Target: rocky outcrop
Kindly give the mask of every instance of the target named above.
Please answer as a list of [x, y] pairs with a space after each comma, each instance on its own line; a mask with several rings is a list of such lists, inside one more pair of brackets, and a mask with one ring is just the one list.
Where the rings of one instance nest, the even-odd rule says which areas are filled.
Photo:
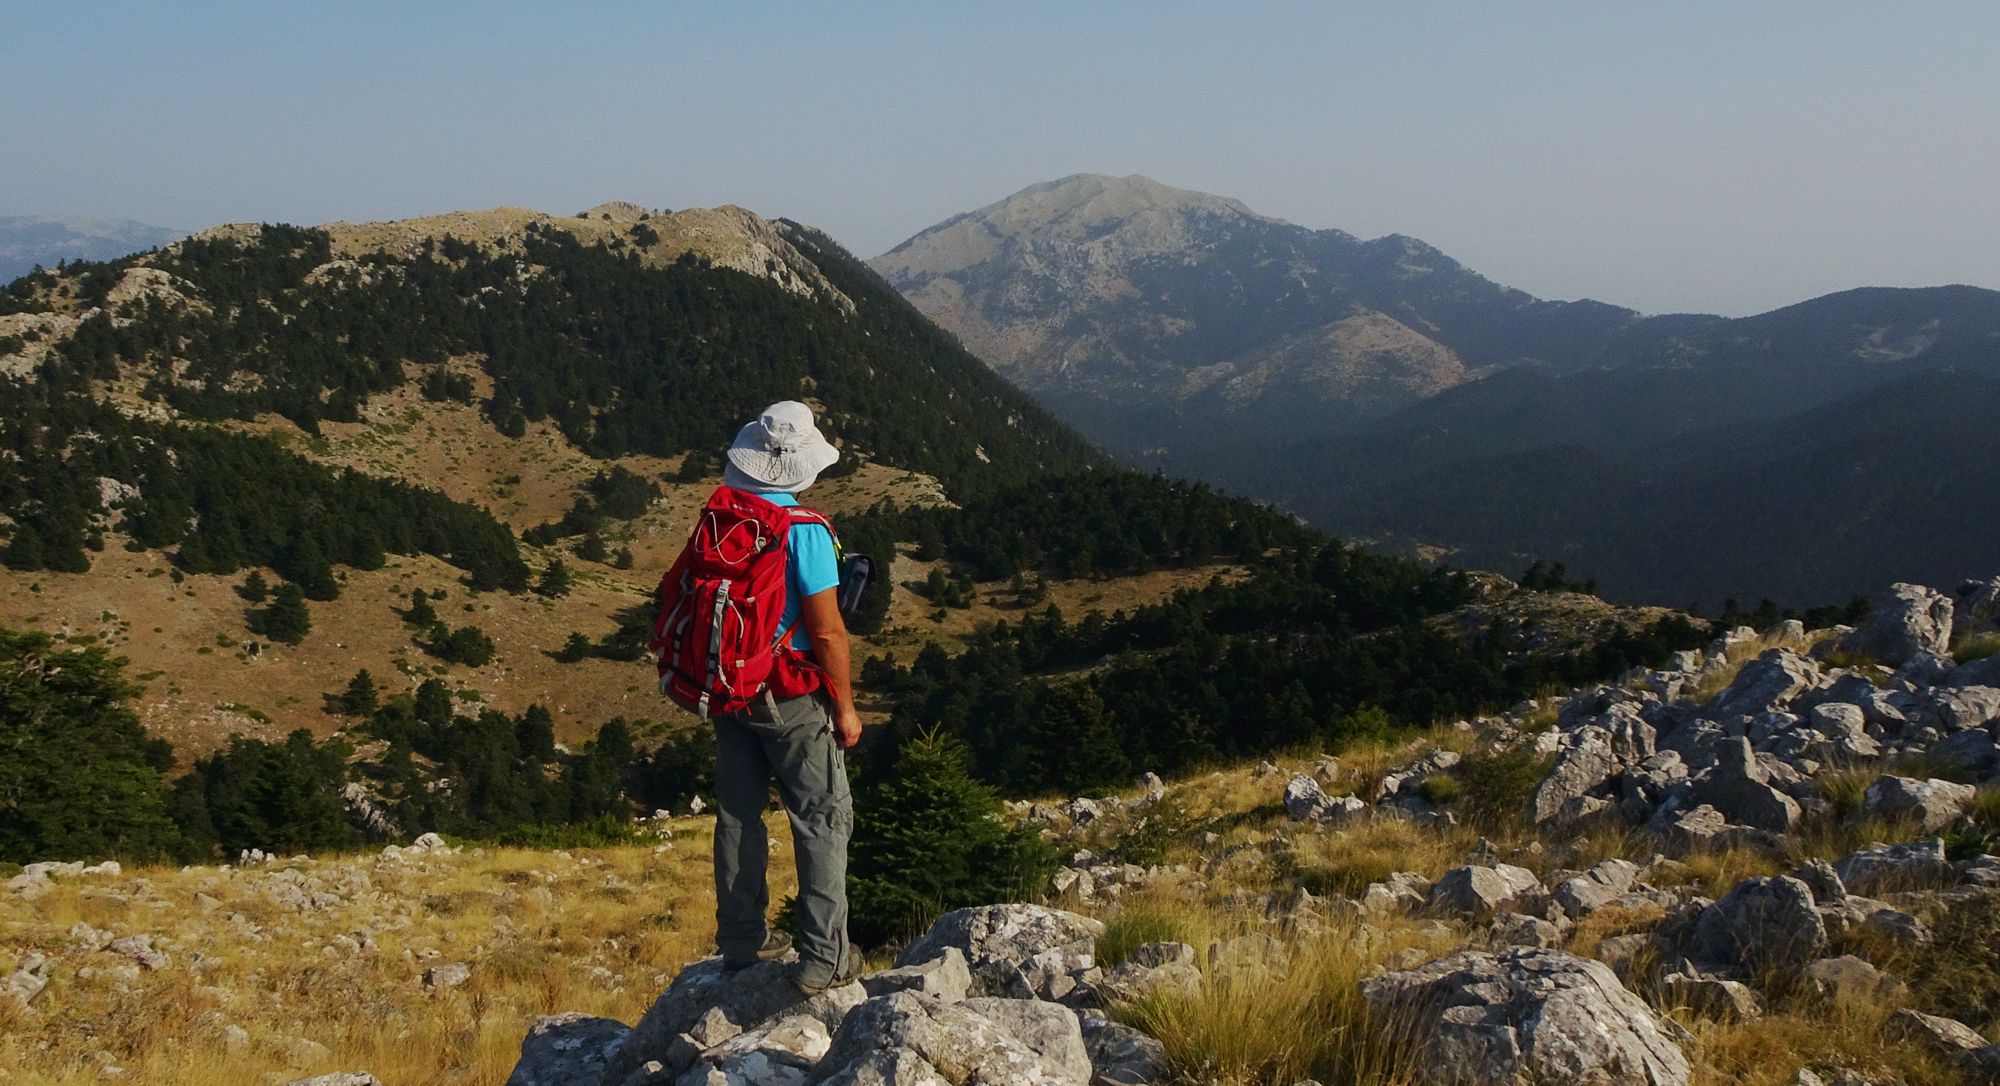
[[1689, 1081], [1689, 1062], [1650, 1009], [1603, 964], [1557, 950], [1527, 949], [1499, 953], [1461, 952], [1407, 971], [1390, 973], [1362, 982], [1362, 997], [1380, 1019], [1408, 1023], [1418, 1049], [1417, 1068], [1422, 1081], [1440, 1086], [1512, 1086], [1555, 1082], [1626, 1086], [1678, 1086]]
[[1920, 585], [1899, 583], [1892, 586], [1888, 598], [1878, 603], [1859, 627], [1842, 639], [1841, 647], [1849, 652], [1877, 659], [1891, 666], [1900, 666], [1925, 653], [1941, 656], [1947, 653], [1952, 636], [1954, 604], [1951, 596]]
[[[634, 1027], [578, 1013], [539, 1019], [525, 1040], [508, 1086], [782, 1086], [943, 1083], [952, 1086], [1134, 1086], [1157, 1081], [1164, 1070], [1164, 1051], [1146, 1035], [1024, 991], [1018, 995], [996, 990], [1048, 985], [1042, 966], [1059, 959], [1078, 995], [1095, 997], [1094, 939], [1100, 926], [1085, 917], [1032, 905], [1000, 905], [951, 912], [905, 950], [896, 968], [867, 974], [853, 984], [805, 998], [791, 981], [792, 956], [725, 973], [717, 957], [684, 968]], [[1131, 970], [1170, 973], [1175, 965], [1191, 969], [1192, 948], [1163, 944], [1135, 953]]]

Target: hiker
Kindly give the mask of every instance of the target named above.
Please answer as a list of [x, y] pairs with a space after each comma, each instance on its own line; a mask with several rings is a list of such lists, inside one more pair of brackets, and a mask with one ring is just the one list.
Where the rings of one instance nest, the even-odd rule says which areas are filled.
[[724, 483], [704, 506], [687, 547], [662, 582], [662, 610], [656, 634], [663, 692], [712, 723], [716, 737], [714, 861], [717, 903], [717, 942], [728, 972], [782, 956], [792, 939], [768, 926], [767, 833], [762, 817], [774, 775], [791, 825], [798, 879], [799, 958], [792, 980], [809, 995], [853, 980], [861, 961], [847, 938], [846, 853], [854, 817], [842, 750], [858, 743], [862, 727], [852, 699], [848, 634], [838, 604], [840, 573], [837, 538], [825, 516], [799, 505], [797, 498], [840, 454], [817, 429], [808, 406], [784, 400], [741, 428], [726, 456]]

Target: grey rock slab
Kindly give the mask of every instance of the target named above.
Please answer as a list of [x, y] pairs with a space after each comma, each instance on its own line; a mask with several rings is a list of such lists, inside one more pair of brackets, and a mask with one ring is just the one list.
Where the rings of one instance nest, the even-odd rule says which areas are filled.
[[1606, 785], [1618, 765], [1611, 748], [1611, 733], [1599, 726], [1585, 726], [1565, 737], [1565, 746], [1530, 798], [1530, 815], [1536, 822], [1544, 822], [1557, 817], [1567, 803], [1590, 793]]
[[629, 1032], [629, 1028], [616, 1020], [572, 1012], [536, 1019], [522, 1042], [520, 1059], [506, 1081], [506, 1086], [595, 1086], [603, 1080], [611, 1053]]
[[1954, 1018], [1945, 1018], [1903, 1007], [1890, 1020], [1890, 1025], [1907, 1038], [1945, 1056], [1964, 1056], [1986, 1047], [1986, 1039], [1978, 1031]]
[[1766, 711], [1785, 708], [1795, 696], [1816, 686], [1819, 678], [1819, 668], [1814, 662], [1788, 649], [1774, 648], [1745, 664], [1732, 682], [1704, 707], [1704, 715], [1718, 721], [1752, 716]]
[[1466, 950], [1404, 972], [1392, 972], [1361, 982], [1361, 996], [1377, 1014], [1394, 1014], [1412, 1022], [1423, 1081], [1434, 1084], [1516, 1086], [1554, 1082], [1625, 1086], [1678, 1086], [1689, 1081], [1688, 1060], [1644, 1002], [1624, 988], [1606, 965], [1560, 951], [1535, 949], [1489, 953]]
[[1683, 953], [1692, 961], [1727, 969], [1795, 966], [1822, 953], [1829, 942], [1825, 925], [1815, 906], [1813, 894], [1805, 882], [1780, 876], [1747, 878], [1737, 883], [1728, 893], [1700, 913]]
[[665, 992], [660, 995], [614, 1053], [604, 1081], [611, 1086], [649, 1081], [653, 1077], [644, 1066], [653, 1061], [674, 1076], [686, 1071], [702, 1053], [785, 1012], [810, 1015], [831, 1026], [863, 998], [861, 984], [855, 983], [807, 999], [793, 983], [786, 960], [761, 962], [734, 973], [723, 972], [721, 957], [710, 957], [685, 967]]
[[1483, 917], [1498, 911], [1519, 909], [1544, 890], [1533, 872], [1505, 863], [1493, 865], [1465, 865], [1446, 872], [1432, 887], [1428, 902], [1431, 908], [1467, 917]]
[[2000, 688], [1993, 685], [1971, 685], [1967, 684], [1932, 690], [1929, 699], [1933, 715], [1945, 731], [1954, 732], [1985, 728], [2000, 718]]
[[830, 1046], [830, 1032], [820, 1020], [808, 1014], [784, 1016], [764, 1023], [702, 1053], [699, 1061], [676, 1080], [678, 1086], [801, 1086]]
[[1901, 665], [1920, 653], [1943, 654], [1948, 651], [1953, 625], [1954, 602], [1950, 596], [1921, 585], [1898, 583], [1891, 587], [1888, 597], [1877, 604], [1857, 628], [1842, 639], [1841, 646], [1848, 651], [1873, 657], [1893, 667]]
[[1022, 967], [1044, 952], [1056, 951], [1072, 959], [1094, 957], [1096, 938], [1104, 932], [1101, 922], [1074, 913], [1034, 905], [1012, 904], [972, 907], [944, 914], [926, 934], [905, 947], [896, 960], [897, 967], [920, 963], [938, 956], [948, 947], [955, 947], [964, 955], [973, 978], [972, 994], [1004, 994], [1013, 986]]
[[1848, 954], [1811, 961], [1802, 970], [1803, 979], [1821, 995], [1836, 1002], [1873, 1000], [1879, 998], [1900, 996], [1904, 991], [1902, 984], [1861, 957]]
[[936, 957], [924, 962], [879, 972], [862, 977], [861, 982], [868, 996], [872, 997], [895, 991], [912, 991], [933, 996], [947, 1002], [964, 1000], [970, 992], [972, 978], [964, 954], [959, 948], [948, 946]]
[[831, 1047], [807, 1081], [817, 1083], [835, 1079], [853, 1065], [890, 1051], [903, 1050], [920, 1058], [953, 1086], [1083, 1086], [1089, 1080], [1051, 1063], [1013, 1036], [1006, 1027], [960, 1004], [948, 1004], [906, 991], [869, 999], [850, 1013], [832, 1037]]
[[1756, 992], [1745, 984], [1733, 980], [1673, 974], [1662, 979], [1662, 992], [1668, 999], [1708, 1017], [1726, 1021], [1743, 1021], [1762, 1016], [1762, 1003]]
[[1084, 1084], [1092, 1077], [1092, 1064], [1083, 1038], [1078, 1014], [1068, 1007], [1047, 1001], [1006, 999], [993, 997], [974, 997], [965, 1001], [964, 1007], [999, 1024], [1018, 1040], [1075, 1081]]
[[912, 1052], [892, 1049], [870, 1053], [824, 1080], [825, 1086], [953, 1086], [931, 1064]]
[[1951, 881], [1955, 874], [1945, 856], [1942, 840], [1934, 840], [1873, 847], [1852, 853], [1835, 863], [1834, 868], [1850, 892], [1869, 893], [1943, 885]]
[[1928, 833], [1943, 829], [1961, 818], [1976, 796], [1976, 788], [1939, 779], [1920, 780], [1884, 774], [1869, 785], [1861, 805], [1864, 813], [1883, 818], [1907, 820], [1915, 823], [1920, 831]]
[[1769, 772], [1759, 763], [1747, 739], [1737, 738], [1719, 743], [1715, 748], [1716, 763], [1691, 783], [1692, 797], [1696, 803], [1714, 807], [1731, 823], [1780, 833], [1790, 830], [1800, 817], [1800, 808], [1795, 800], [1771, 784]]
[[354, 1071], [352, 1072], [335, 1072], [291, 1081], [285, 1086], [382, 1086], [379, 1080], [368, 1071]]
[[1583, 874], [1560, 883], [1552, 894], [1569, 918], [1579, 919], [1613, 901], [1630, 890], [1640, 873], [1638, 866], [1626, 860], [1611, 858], [1600, 862]]
[[1081, 1030], [1092, 1069], [1092, 1086], [1148, 1086], [1165, 1081], [1168, 1071], [1164, 1047], [1161, 1042], [1137, 1029], [1117, 1023], [1097, 1014], [1086, 1014], [1081, 1021]]

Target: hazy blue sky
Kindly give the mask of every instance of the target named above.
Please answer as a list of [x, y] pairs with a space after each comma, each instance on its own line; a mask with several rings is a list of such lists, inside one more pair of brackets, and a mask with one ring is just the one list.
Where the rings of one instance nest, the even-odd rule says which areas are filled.
[[814, 223], [869, 257], [933, 222], [1038, 181], [1076, 172], [1144, 173], [1166, 183], [1236, 196], [1262, 213], [1369, 236], [1397, 231], [1421, 237], [1495, 279], [1549, 297], [1592, 296], [1645, 309], [1752, 312], [1853, 285], [2000, 284], [2000, 4], [1894, 3], [1328, 4], [883, 4], [42, 3], [0, 2], [0, 211], [108, 214], [186, 228], [245, 218], [315, 223], [517, 203], [563, 213], [615, 197], [671, 208], [729, 202]]

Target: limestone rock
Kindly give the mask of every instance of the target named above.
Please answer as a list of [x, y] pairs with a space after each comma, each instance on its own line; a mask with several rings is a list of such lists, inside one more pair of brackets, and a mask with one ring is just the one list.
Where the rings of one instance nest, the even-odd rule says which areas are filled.
[[1098, 1014], [1087, 1014], [1081, 1020], [1081, 1031], [1091, 1065], [1093, 1086], [1149, 1086], [1166, 1080], [1167, 1068], [1164, 1046], [1158, 1040], [1138, 1030], [1109, 1020]]
[[1663, 993], [1669, 998], [1705, 1016], [1726, 1021], [1742, 1021], [1760, 1017], [1762, 1013], [1761, 1001], [1754, 990], [1739, 981], [1674, 974], [1664, 978], [1662, 982]]
[[1326, 794], [1317, 780], [1310, 776], [1301, 774], [1292, 778], [1287, 785], [1283, 797], [1288, 816], [1295, 821], [1330, 822], [1365, 809], [1366, 804], [1352, 796], [1333, 797]]
[[653, 1061], [674, 1076], [687, 1070], [701, 1053], [782, 1014], [808, 1014], [832, 1028], [848, 1008], [858, 1004], [864, 995], [858, 982], [805, 999], [790, 978], [787, 960], [763, 961], [734, 973], [723, 972], [721, 957], [709, 957], [684, 968], [632, 1029], [610, 1058], [604, 1082], [609, 1086], [653, 1081], [644, 1066]]
[[522, 1042], [520, 1058], [506, 1082], [506, 1086], [579, 1086], [598, 1083], [603, 1079], [612, 1052], [630, 1029], [615, 1020], [571, 1012], [537, 1019]]
[[1920, 653], [1944, 654], [1948, 650], [1952, 632], [1954, 605], [1952, 597], [1923, 586], [1899, 583], [1892, 586], [1889, 597], [1875, 606], [1857, 629], [1842, 639], [1842, 647], [1850, 652], [1874, 657], [1893, 667], [1902, 665]]
[[860, 979], [865, 990], [871, 998], [894, 991], [911, 991], [932, 996], [946, 1002], [957, 1002], [966, 998], [971, 988], [971, 975], [963, 952], [956, 947], [946, 946], [938, 956], [924, 962], [870, 974]]
[[964, 1002], [964, 1007], [1000, 1025], [1067, 1078], [1080, 1083], [1088, 1082], [1092, 1075], [1092, 1065], [1076, 1012], [1067, 1007], [1049, 1001], [1008, 999], [992, 997], [973, 997]]
[[1878, 998], [1899, 996], [1904, 988], [1900, 983], [1860, 957], [1850, 954], [1810, 961], [1801, 972], [1808, 984], [1822, 995], [1836, 1001], [1870, 1001]]
[[285, 1086], [382, 1086], [379, 1080], [366, 1070], [352, 1072], [337, 1072], [291, 1081]]
[[1724, 897], [1700, 912], [1684, 954], [1694, 962], [1725, 968], [1791, 967], [1821, 954], [1829, 942], [1824, 923], [1816, 908], [1811, 888], [1799, 880], [1780, 876], [1747, 878], [1737, 883]]
[[1731, 823], [1781, 833], [1790, 830], [1800, 817], [1800, 808], [1795, 800], [1771, 785], [1769, 775], [1759, 763], [1747, 739], [1739, 738], [1717, 744], [1715, 764], [1692, 782], [1692, 795], [1696, 803], [1714, 807]]
[[829, 1050], [831, 1037], [826, 1025], [811, 1015], [800, 1014], [775, 1018], [703, 1052], [698, 1062], [676, 1080], [676, 1086], [803, 1086], [820, 1058]]
[[1890, 1024], [1907, 1037], [1942, 1055], [1953, 1058], [1961, 1058], [1986, 1046], [1986, 1039], [1975, 1030], [1954, 1019], [1924, 1014], [1910, 1008], [1902, 1008], [1895, 1012]]
[[1529, 870], [1508, 864], [1490, 866], [1466, 865], [1447, 871], [1432, 888], [1428, 902], [1432, 908], [1465, 916], [1482, 917], [1501, 910], [1515, 910], [1543, 889], [1539, 881]]
[[1885, 774], [1876, 779], [1866, 791], [1862, 807], [1863, 813], [1891, 819], [1904, 819], [1914, 822], [1920, 831], [1927, 833], [1943, 829], [1960, 819], [1974, 800], [1977, 791], [1971, 786], [1938, 779], [1919, 780]]
[[1713, 698], [1704, 709], [1704, 715], [1715, 720], [1726, 720], [1740, 716], [1749, 716], [1786, 706], [1793, 697], [1815, 685], [1819, 676], [1818, 665], [1788, 649], [1776, 648], [1745, 664], [1731, 684]]
[[1618, 764], [1611, 750], [1611, 734], [1602, 727], [1582, 728], [1565, 738], [1568, 742], [1530, 798], [1530, 813], [1536, 822], [1544, 822], [1557, 817], [1567, 804], [1605, 785]]
[[[838, 1082], [898, 1081], [880, 1075], [881, 1055], [896, 1049], [918, 1058], [954, 1086], [1084, 1086], [1088, 1079], [1049, 1062], [996, 1022], [960, 1004], [948, 1004], [909, 992], [897, 992], [869, 999], [849, 1013], [833, 1035], [829, 1050], [808, 1078], [809, 1083]], [[864, 1062], [877, 1077], [870, 1080], [849, 1069]]]
[[1571, 919], [1581, 919], [1629, 891], [1641, 872], [1637, 865], [1622, 859], [1613, 858], [1599, 862], [1583, 875], [1566, 880], [1554, 888], [1553, 897]]
[[1362, 996], [1375, 1012], [1413, 1015], [1424, 1082], [1457, 1086], [1553, 1082], [1643, 1086], [1674, 1086], [1688, 1082], [1690, 1064], [1643, 1001], [1624, 988], [1605, 965], [1560, 951], [1536, 949], [1488, 953], [1465, 950], [1406, 972], [1393, 972], [1361, 982]]
[[964, 955], [973, 978], [973, 995], [1005, 994], [1017, 982], [1019, 975], [1036, 957], [1052, 951], [1071, 961], [1093, 958], [1096, 938], [1104, 929], [1098, 921], [1077, 914], [1035, 905], [1011, 904], [962, 908], [940, 918], [926, 934], [905, 947], [895, 960], [898, 967], [925, 962], [941, 954], [946, 947], [955, 947]]
[[1864, 893], [1877, 893], [1885, 890], [1941, 885], [1952, 879], [1953, 871], [1945, 856], [1942, 841], [1934, 840], [1876, 847], [1849, 854], [1833, 866], [1849, 891]]

